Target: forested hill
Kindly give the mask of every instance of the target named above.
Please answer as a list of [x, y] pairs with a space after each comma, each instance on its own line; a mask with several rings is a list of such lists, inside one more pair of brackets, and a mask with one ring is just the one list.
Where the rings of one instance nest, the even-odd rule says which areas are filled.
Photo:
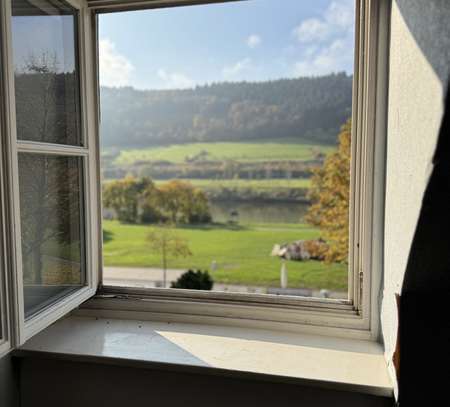
[[187, 90], [153, 91], [136, 90], [130, 87], [118, 88], [101, 87], [102, 127], [102, 146], [134, 147], [162, 145], [200, 141], [205, 142], [271, 139], [286, 138], [330, 144], [336, 143], [336, 136], [341, 125], [350, 117], [352, 98], [352, 76], [341, 73], [326, 76], [290, 79], [253, 83], [218, 83]]

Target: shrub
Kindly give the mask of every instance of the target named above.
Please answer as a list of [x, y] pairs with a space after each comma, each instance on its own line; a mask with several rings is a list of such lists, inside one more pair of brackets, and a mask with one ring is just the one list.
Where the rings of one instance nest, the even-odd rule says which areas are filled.
[[189, 270], [181, 275], [176, 281], [171, 284], [171, 288], [185, 289], [206, 290], [211, 290], [213, 286], [213, 280], [210, 275], [208, 271], [204, 271], [199, 270], [195, 271]]

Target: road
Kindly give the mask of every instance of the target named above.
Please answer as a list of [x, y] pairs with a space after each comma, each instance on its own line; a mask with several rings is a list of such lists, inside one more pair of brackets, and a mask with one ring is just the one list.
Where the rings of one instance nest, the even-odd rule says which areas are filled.
[[[104, 285], [144, 288], [148, 288], [163, 287], [163, 271], [159, 268], [143, 268], [121, 267], [104, 267], [103, 278]], [[214, 283], [213, 291], [230, 292], [251, 293], [300, 296], [311, 297], [323, 297], [323, 293], [319, 290], [313, 290], [305, 288], [289, 289], [284, 289], [273, 287], [270, 288], [258, 286], [236, 285]], [[174, 281], [187, 270], [182, 269], [167, 269], [167, 277], [166, 288], [170, 287], [170, 283]], [[347, 299], [347, 292], [340, 292], [328, 291], [329, 298], [342, 299]], [[214, 273], [212, 275], [214, 279]]]
[[[144, 287], [148, 288], [155, 287], [163, 287], [163, 271], [159, 268], [142, 268], [120, 267], [104, 267], [103, 274], [103, 281], [105, 285], [123, 286]], [[170, 283], [179, 278], [186, 270], [182, 269], [167, 269], [167, 281], [166, 286], [170, 288]]]

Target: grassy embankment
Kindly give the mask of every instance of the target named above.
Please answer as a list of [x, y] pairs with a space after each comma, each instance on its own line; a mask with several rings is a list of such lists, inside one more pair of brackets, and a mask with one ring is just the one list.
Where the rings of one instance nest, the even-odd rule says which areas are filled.
[[[272, 162], [293, 161], [302, 162], [316, 159], [318, 154], [328, 154], [335, 149], [331, 146], [301, 143], [292, 139], [285, 139], [276, 141], [232, 142], [204, 143], [194, 143], [126, 150], [121, 151], [112, 162], [115, 167], [128, 167], [139, 163], [165, 161], [175, 164], [182, 164], [194, 158], [210, 162], [224, 162], [228, 160], [242, 163], [246, 162], [266, 164]], [[266, 194], [272, 191], [276, 196], [290, 190], [299, 190], [308, 188], [310, 184], [310, 179], [306, 178], [280, 179], [208, 179], [190, 179], [182, 178], [195, 186], [216, 194], [219, 190], [252, 191], [257, 196], [261, 193]], [[167, 180], [155, 180], [156, 183], [163, 183]]]
[[291, 139], [286, 140], [241, 142], [194, 143], [126, 150], [120, 152], [119, 156], [115, 160], [115, 165], [129, 165], [139, 161], [166, 161], [174, 163], [183, 163], [188, 159], [197, 156], [202, 153], [204, 154], [203, 159], [210, 161], [216, 161], [233, 160], [242, 162], [293, 161], [302, 161], [313, 160], [318, 153], [322, 153], [327, 154], [335, 149], [333, 146], [328, 146], [295, 142]]

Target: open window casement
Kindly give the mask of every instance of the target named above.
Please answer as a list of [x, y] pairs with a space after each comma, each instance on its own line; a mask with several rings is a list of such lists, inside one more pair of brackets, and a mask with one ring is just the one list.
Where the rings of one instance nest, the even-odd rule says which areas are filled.
[[[3, 185], [0, 181], [0, 260], [1, 258], [0, 265], [0, 357], [10, 349], [9, 311], [7, 297], [8, 293], [7, 288], [7, 274], [6, 272], [8, 263], [5, 254], [6, 243], [4, 238], [5, 234], [5, 224], [3, 204], [5, 200]], [[4, 125], [5, 121], [4, 119], [3, 110], [0, 109], [0, 139], [2, 139], [5, 130]], [[0, 180], [3, 180], [3, 147], [0, 143]], [[3, 90], [2, 83], [0, 83], [0, 94], [4, 94]], [[4, 56], [0, 54], [0, 66]]]
[[[7, 62], [3, 67], [7, 86], [5, 94], [8, 137], [3, 138], [7, 153], [7, 214], [12, 232], [10, 254], [14, 260], [11, 271], [14, 292], [12, 304], [16, 341], [21, 343], [93, 295], [97, 287], [98, 254], [96, 148], [94, 109], [92, 105], [93, 93], [90, 40], [90, 22], [84, 1], [34, 0], [10, 0], [2, 3], [2, 38]], [[32, 36], [35, 31], [42, 33], [37, 37]]]

